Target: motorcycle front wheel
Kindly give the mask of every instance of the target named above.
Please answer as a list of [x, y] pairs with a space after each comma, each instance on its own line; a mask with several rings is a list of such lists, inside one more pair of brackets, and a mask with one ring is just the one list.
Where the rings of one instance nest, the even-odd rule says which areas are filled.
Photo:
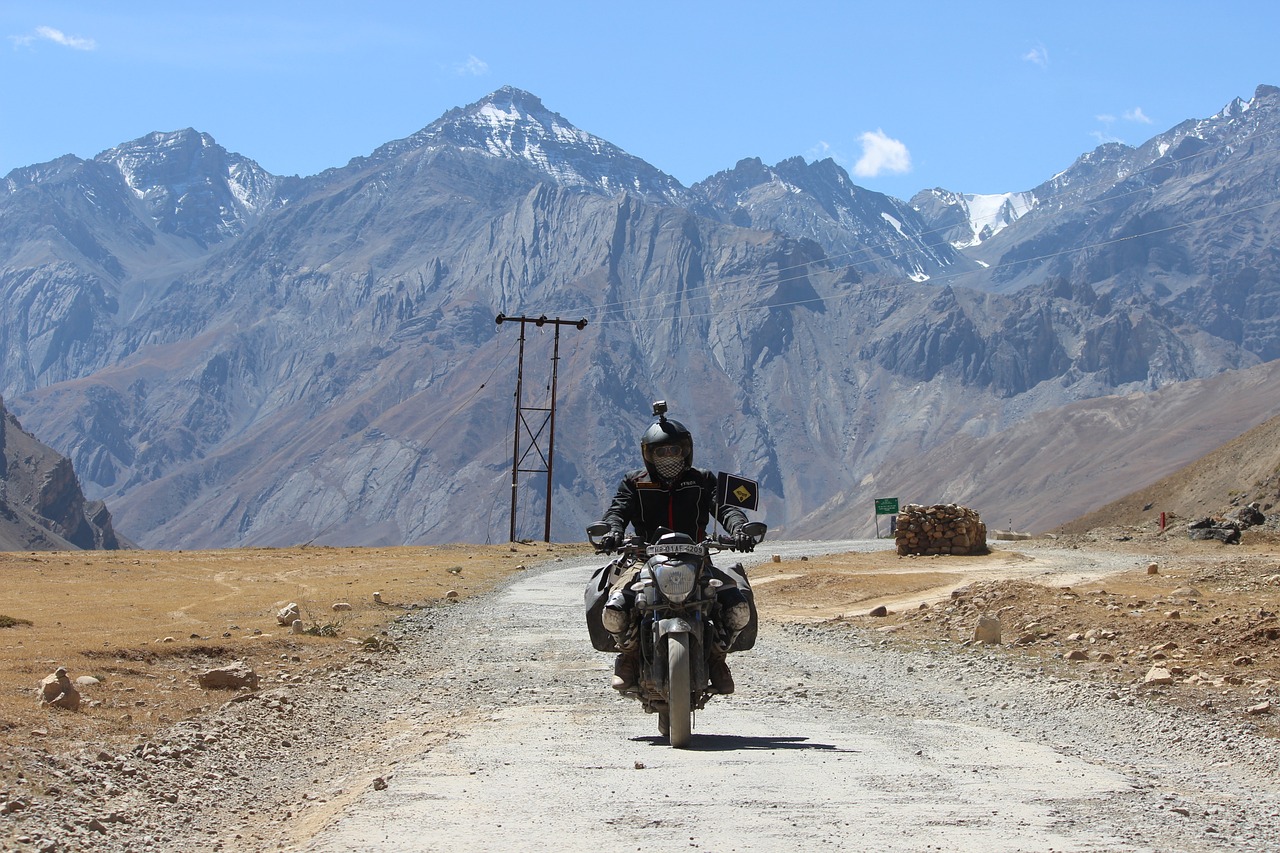
[[687, 746], [691, 739], [692, 720], [691, 697], [691, 664], [689, 644], [689, 635], [681, 633], [674, 633], [667, 636], [668, 684], [668, 738], [671, 746], [677, 748]]

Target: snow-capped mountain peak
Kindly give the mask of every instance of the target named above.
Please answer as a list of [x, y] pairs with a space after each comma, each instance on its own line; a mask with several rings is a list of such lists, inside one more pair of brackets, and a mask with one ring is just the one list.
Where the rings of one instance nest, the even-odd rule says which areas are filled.
[[162, 230], [197, 238], [208, 244], [242, 233], [247, 222], [258, 216], [275, 201], [278, 180], [251, 160], [225, 150], [210, 135], [188, 128], [173, 132], [154, 132], [99, 154], [94, 161], [114, 169], [132, 194], [145, 205]]
[[515, 87], [504, 86], [471, 105], [450, 110], [438, 120], [412, 136], [382, 146], [372, 155], [375, 160], [391, 159], [413, 150], [430, 150], [446, 146], [506, 160], [523, 161], [561, 185], [582, 188], [610, 195], [625, 191], [672, 203], [687, 202], [688, 191], [675, 179], [599, 137], [578, 128], [562, 116], [546, 108], [538, 97]]
[[925, 193], [920, 193], [910, 202], [915, 209], [926, 214], [929, 220], [945, 222], [945, 238], [956, 250], [980, 245], [1022, 217], [1038, 204], [1034, 192], [1010, 192], [994, 194], [963, 194], [937, 188]]

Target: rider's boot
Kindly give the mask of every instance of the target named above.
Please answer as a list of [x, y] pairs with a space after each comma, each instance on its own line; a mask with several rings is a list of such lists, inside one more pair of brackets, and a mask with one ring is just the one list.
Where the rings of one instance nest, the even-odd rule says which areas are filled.
[[612, 680], [612, 686], [614, 690], [624, 691], [635, 687], [638, 681], [639, 669], [639, 651], [638, 647], [628, 651], [624, 651], [616, 657], [614, 668], [614, 674]]
[[613, 636], [617, 647], [624, 651], [616, 657], [612, 687], [617, 690], [623, 691], [633, 688], [638, 683], [639, 667], [639, 648], [632, 640], [631, 648], [627, 648], [627, 634], [630, 623], [630, 608], [623, 592], [614, 590], [602, 612], [602, 624]]
[[721, 650], [717, 647], [713, 647], [711, 653], [709, 661], [709, 675], [712, 685], [716, 692], [722, 695], [728, 695], [734, 692], [735, 687], [732, 675], [726, 661], [726, 652]]

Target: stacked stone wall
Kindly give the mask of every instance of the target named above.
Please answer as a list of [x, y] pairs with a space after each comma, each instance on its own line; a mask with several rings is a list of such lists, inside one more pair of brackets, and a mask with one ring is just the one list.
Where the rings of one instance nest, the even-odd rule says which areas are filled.
[[987, 531], [977, 512], [969, 508], [953, 504], [925, 506], [917, 504], [907, 504], [897, 516], [895, 536], [898, 555], [970, 555], [987, 553]]

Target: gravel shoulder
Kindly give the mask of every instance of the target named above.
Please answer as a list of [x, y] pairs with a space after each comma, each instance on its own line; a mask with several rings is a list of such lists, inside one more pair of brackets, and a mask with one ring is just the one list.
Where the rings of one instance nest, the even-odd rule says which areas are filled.
[[[30, 753], [31, 772], [62, 786], [0, 816], [0, 840], [19, 850], [294, 850], [298, 851], [641, 848], [660, 843], [719, 850], [771, 849], [805, 844], [897, 850], [1274, 850], [1280, 821], [1277, 742], [1241, 715], [1195, 714], [1120, 679], [1092, 678], [1024, 650], [970, 643], [953, 635], [940, 584], [894, 597], [896, 616], [934, 611], [933, 621], [867, 617], [865, 594], [839, 613], [770, 616], [753, 651], [732, 658], [740, 691], [715, 700], [698, 716], [692, 749], [673, 751], [657, 736], [656, 719], [607, 689], [610, 658], [590, 650], [581, 621], [580, 594], [594, 558], [568, 557], [531, 567], [495, 593], [406, 613], [389, 630], [387, 647], [292, 684], [240, 695], [206, 715], [171, 726], [128, 752]], [[1018, 563], [1028, 577], [1075, 583], [1128, 570], [1159, 554], [1057, 545]], [[848, 549], [849, 543], [766, 543], [752, 578], [795, 575], [803, 556]], [[785, 579], [763, 584], [761, 596], [785, 589]]]

